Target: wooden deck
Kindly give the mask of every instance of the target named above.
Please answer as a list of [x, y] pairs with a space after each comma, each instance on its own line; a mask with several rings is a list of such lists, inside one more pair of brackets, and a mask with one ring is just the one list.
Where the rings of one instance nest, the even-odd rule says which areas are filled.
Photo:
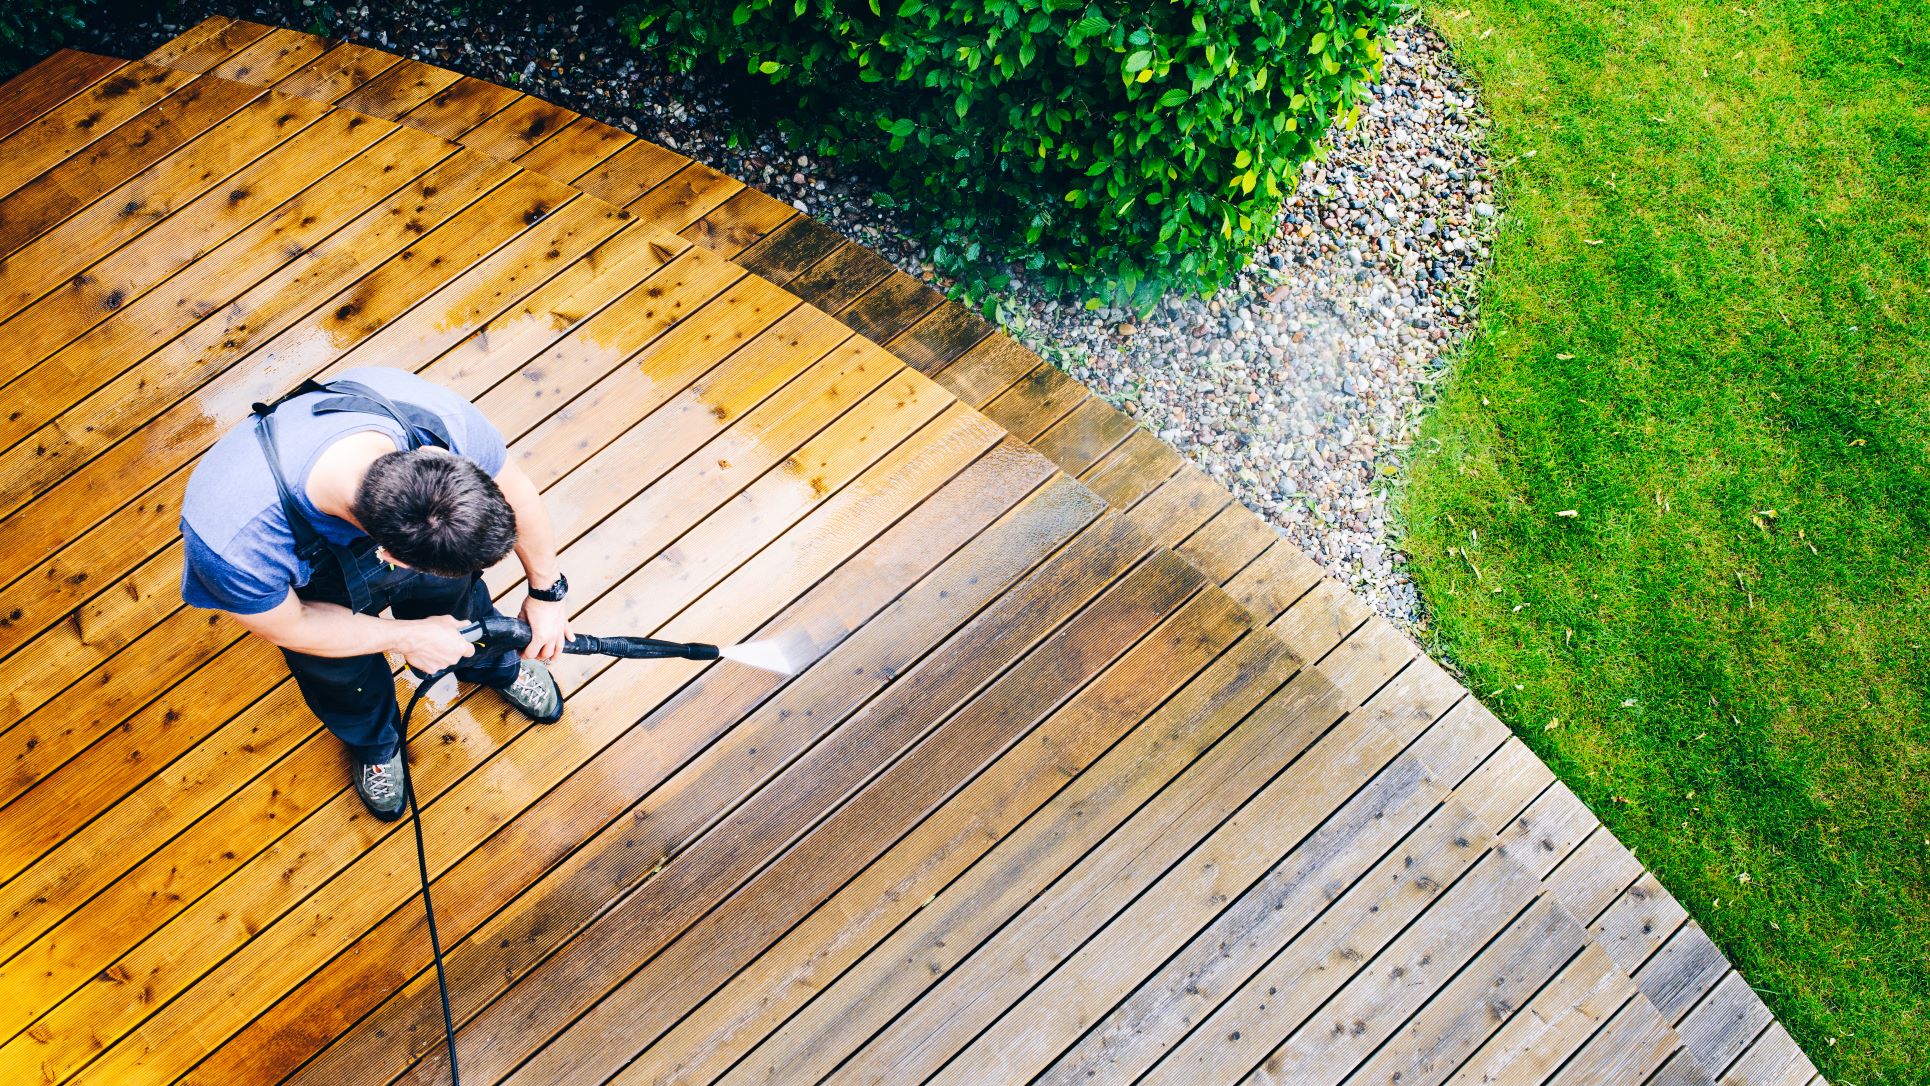
[[448, 1080], [408, 830], [370, 821], [347, 790], [341, 751], [306, 712], [273, 649], [178, 599], [177, 503], [194, 458], [256, 401], [348, 365], [405, 365], [474, 399], [503, 430], [558, 521], [579, 629], [722, 641], [794, 633], [813, 645], [813, 666], [791, 681], [726, 665], [569, 659], [557, 668], [571, 707], [560, 725], [530, 727], [486, 693], [417, 719], [411, 741], [468, 1083], [1049, 1082], [1804, 1086], [1821, 1078], [1696, 924], [1561, 784], [1453, 679], [1171, 450], [980, 320], [775, 200], [663, 148], [516, 92], [358, 46], [217, 18], [137, 63], [63, 52], [0, 88], [0, 712], [0, 1083], [393, 1083]]

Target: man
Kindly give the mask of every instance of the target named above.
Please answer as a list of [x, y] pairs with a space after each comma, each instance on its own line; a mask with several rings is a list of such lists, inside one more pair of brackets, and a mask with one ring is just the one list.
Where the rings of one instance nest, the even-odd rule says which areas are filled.
[[[375, 818], [393, 821], [403, 813], [401, 723], [387, 652], [397, 653], [423, 674], [454, 666], [456, 679], [496, 687], [516, 709], [542, 724], [560, 719], [563, 698], [546, 666], [570, 634], [562, 600], [568, 587], [559, 570], [550, 525], [535, 484], [507, 458], [503, 436], [474, 406], [455, 394], [405, 370], [361, 367], [319, 386], [311, 382], [274, 405], [256, 404], [255, 416], [220, 439], [199, 461], [187, 485], [180, 522], [186, 548], [182, 592], [187, 604], [229, 612], [251, 632], [279, 646], [311, 711], [349, 748], [356, 791]], [[469, 622], [497, 612], [479, 575], [514, 549], [531, 586], [520, 613], [534, 634], [528, 647], [478, 657], [459, 629]]]

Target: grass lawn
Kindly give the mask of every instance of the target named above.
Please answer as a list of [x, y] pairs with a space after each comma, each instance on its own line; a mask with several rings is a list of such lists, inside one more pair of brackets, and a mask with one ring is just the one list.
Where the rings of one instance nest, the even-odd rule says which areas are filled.
[[1505, 217], [1481, 322], [1417, 447], [1406, 503], [1408, 543], [1443, 653], [1686, 904], [1834, 1083], [1930, 1083], [1930, 6], [1919, 0], [1710, 3], [1703, 0], [1430, 0], [1423, 9], [1479, 80], [1494, 118]]

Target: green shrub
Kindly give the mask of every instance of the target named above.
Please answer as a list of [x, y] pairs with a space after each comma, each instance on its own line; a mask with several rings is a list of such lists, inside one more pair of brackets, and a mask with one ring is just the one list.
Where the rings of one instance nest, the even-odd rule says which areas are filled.
[[27, 0], [0, 7], [0, 80], [6, 79], [60, 47], [68, 34], [84, 25], [76, 3], [42, 0]]
[[1025, 265], [1050, 287], [1144, 303], [1168, 286], [1208, 291], [1227, 281], [1270, 233], [1277, 209], [1330, 123], [1353, 124], [1361, 84], [1379, 76], [1382, 33], [1402, 0], [1174, 0], [1136, 3], [1109, 0], [883, 0], [744, 0], [679, 4], [654, 0], [625, 19], [637, 44], [665, 49], [680, 69], [710, 59], [744, 68], [782, 89], [779, 122], [803, 147], [864, 160], [881, 171], [885, 202], [908, 201], [929, 212], [933, 236], [936, 262], [974, 293], [1004, 282], [980, 271], [980, 254]]

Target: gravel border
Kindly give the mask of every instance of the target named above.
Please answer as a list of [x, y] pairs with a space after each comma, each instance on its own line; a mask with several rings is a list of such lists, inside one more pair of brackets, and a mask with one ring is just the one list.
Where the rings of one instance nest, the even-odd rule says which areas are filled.
[[[1496, 221], [1485, 117], [1439, 35], [1416, 20], [1391, 32], [1384, 75], [1354, 132], [1336, 133], [1281, 212], [1279, 233], [1235, 282], [1210, 299], [1170, 297], [1145, 316], [1054, 301], [1019, 279], [1000, 303], [1000, 321], [1011, 333], [1180, 449], [1380, 612], [1412, 632], [1426, 627], [1425, 612], [1397, 545], [1398, 482], [1415, 430], [1450, 355], [1475, 322], [1475, 294]], [[137, 57], [213, 13], [340, 36], [519, 89], [626, 129], [711, 165], [790, 202], [914, 274], [932, 275], [923, 249], [909, 237], [917, 208], [885, 209], [870, 202], [873, 185], [855, 162], [823, 161], [785, 149], [773, 132], [734, 148], [725, 137], [726, 99], [714, 77], [680, 76], [633, 48], [606, 14], [421, 2], [334, 7], [309, 0], [276, 0], [247, 10], [193, 0], [145, 21], [89, 29], [75, 45], [114, 55]]]

